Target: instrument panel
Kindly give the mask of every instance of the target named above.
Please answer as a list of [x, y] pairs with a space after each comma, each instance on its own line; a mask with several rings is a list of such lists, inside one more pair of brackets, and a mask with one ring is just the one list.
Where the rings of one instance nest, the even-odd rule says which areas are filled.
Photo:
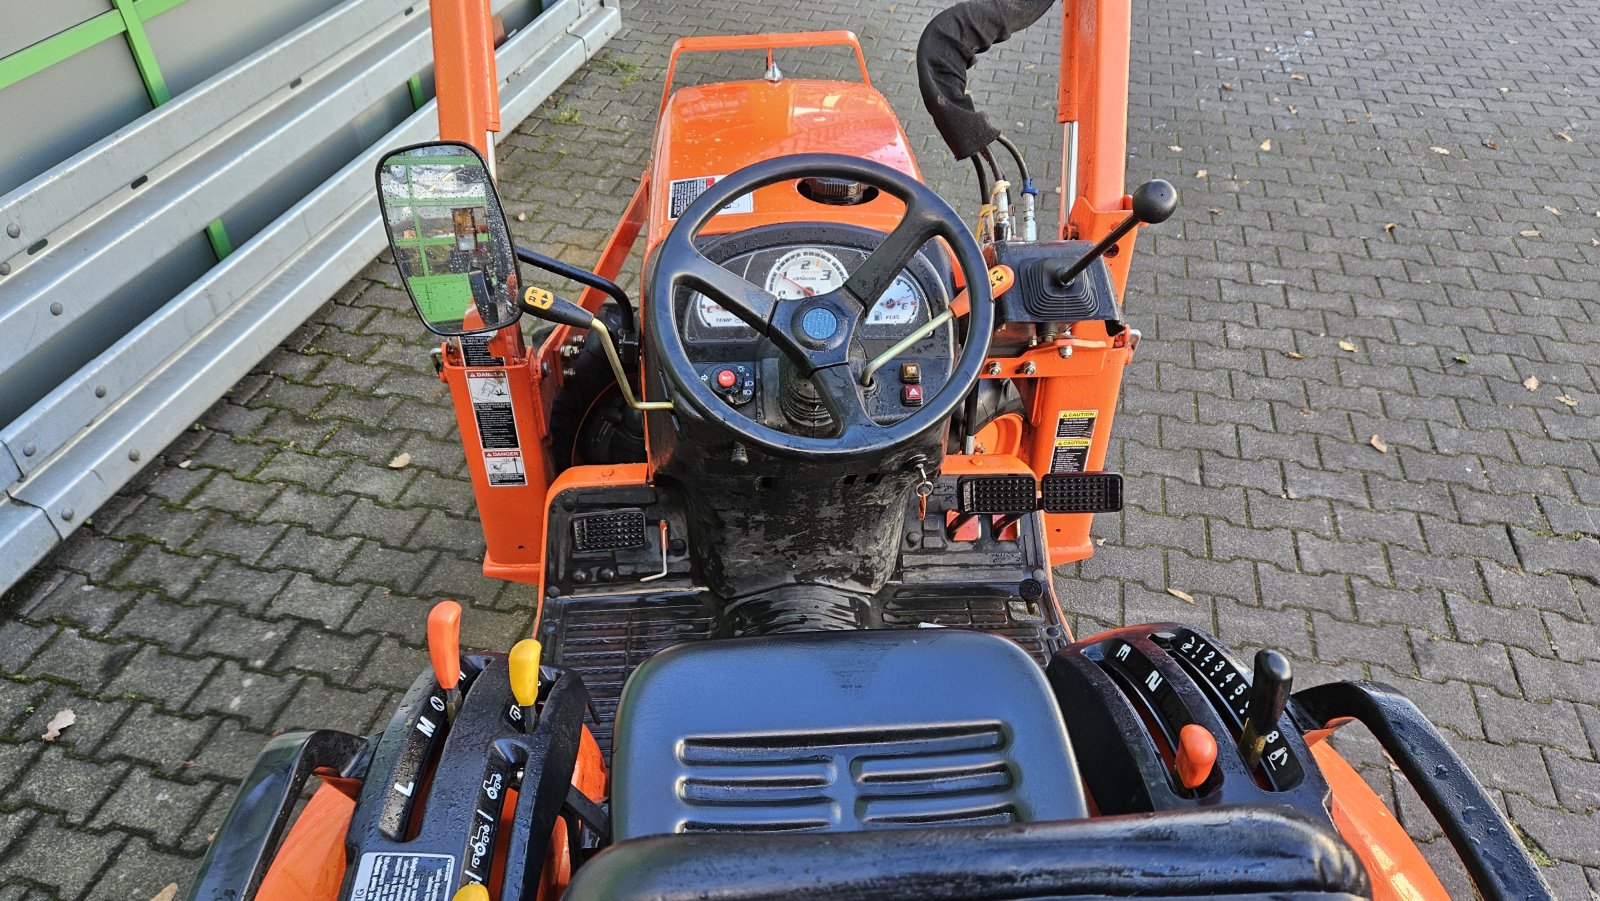
[[[783, 430], [806, 434], [826, 433], [813, 404], [795, 395], [793, 365], [771, 342], [711, 297], [685, 289], [675, 307], [686, 352], [714, 393], [742, 415]], [[779, 299], [796, 300], [837, 290], [884, 239], [881, 233], [845, 224], [771, 226], [705, 240], [700, 248], [708, 258]], [[931, 245], [915, 256], [859, 319], [851, 351], [851, 365], [858, 374], [868, 361], [889, 351], [944, 310], [951, 295], [951, 276], [946, 258]], [[947, 323], [897, 352], [863, 396], [872, 418], [885, 424], [907, 416], [944, 386], [955, 357], [955, 330]]]
[[[843, 285], [852, 270], [867, 257], [867, 251], [849, 247], [819, 245], [774, 248], [743, 253], [721, 262], [728, 269], [780, 299], [795, 299], [827, 293]], [[913, 277], [903, 271], [863, 317], [860, 334], [863, 339], [889, 338], [892, 344], [929, 320], [927, 292]], [[696, 292], [683, 330], [687, 343], [707, 343], [749, 341], [757, 337], [755, 330], [710, 298]]]

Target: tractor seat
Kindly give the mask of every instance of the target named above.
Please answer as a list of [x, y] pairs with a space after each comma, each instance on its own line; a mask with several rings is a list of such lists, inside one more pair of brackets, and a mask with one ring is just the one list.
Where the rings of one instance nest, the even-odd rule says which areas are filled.
[[1195, 899], [1247, 901], [1353, 901], [1370, 897], [1369, 877], [1355, 854], [1329, 827], [1288, 808], [1227, 806], [1060, 822], [811, 835], [693, 835], [659, 836], [614, 845], [580, 868], [562, 901], [806, 901], [823, 898], [839, 901], [1065, 901], [1069, 899], [1139, 898], [1148, 901]]
[[673, 833], [740, 832], [829, 832], [959, 825], [994, 826], [1043, 820], [1071, 820], [1088, 815], [1064, 721], [1037, 663], [1009, 639], [951, 628], [782, 634], [681, 644], [659, 653], [638, 667], [623, 688], [615, 720], [611, 801], [613, 835], [619, 841]]

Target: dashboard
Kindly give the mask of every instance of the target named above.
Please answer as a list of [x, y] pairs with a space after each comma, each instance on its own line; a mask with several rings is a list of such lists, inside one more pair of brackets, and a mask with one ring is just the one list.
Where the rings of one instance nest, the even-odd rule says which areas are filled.
[[[810, 403], [804, 387], [790, 384], [798, 379], [791, 362], [766, 339], [715, 300], [697, 292], [684, 291], [674, 306], [686, 350], [702, 377], [725, 402], [745, 416], [786, 431], [807, 434], [826, 431], [818, 421], [818, 404]], [[705, 240], [700, 249], [709, 259], [782, 300], [822, 294], [839, 288], [884, 238], [880, 232], [838, 224], [770, 226]], [[949, 304], [951, 278], [944, 256], [931, 244], [918, 254], [860, 318], [850, 356], [852, 368], [858, 375], [866, 362], [885, 352], [923, 326]], [[954, 357], [954, 330], [947, 324], [915, 342], [881, 369], [866, 394], [867, 407], [875, 421], [886, 424], [908, 416], [946, 382]]]

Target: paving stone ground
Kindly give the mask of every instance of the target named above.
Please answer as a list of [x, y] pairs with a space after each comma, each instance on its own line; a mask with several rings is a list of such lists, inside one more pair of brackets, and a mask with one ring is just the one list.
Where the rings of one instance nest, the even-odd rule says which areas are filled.
[[[1176, 620], [1206, 626], [1240, 647], [1279, 646], [1293, 657], [1301, 683], [1364, 676], [1400, 685], [1438, 722], [1523, 831], [1562, 898], [1596, 897], [1600, 884], [1600, 224], [1600, 6], [1535, 0], [1508, 6], [1480, 0], [1247, 0], [1229, 5], [1147, 0], [1135, 11], [1128, 182], [1164, 176], [1182, 189], [1182, 212], [1141, 240], [1126, 305], [1145, 339], [1128, 374], [1111, 462], [1129, 477], [1127, 512], [1097, 520], [1098, 556], [1057, 574], [1079, 634], [1127, 621]], [[277, 731], [314, 726], [369, 730], [424, 664], [419, 625], [434, 597], [464, 599], [468, 645], [505, 648], [533, 619], [530, 591], [480, 576], [481, 542], [447, 400], [426, 362], [427, 339], [377, 262], [258, 367], [0, 605], [0, 899], [148, 898], [170, 882], [185, 884], [259, 747]], [[588, 265], [643, 169], [669, 42], [680, 34], [847, 27], [861, 34], [874, 77], [908, 126], [930, 181], [965, 205], [971, 172], [949, 161], [919, 105], [911, 56], [920, 27], [940, 4], [919, 0], [763, 4], [720, 1], [634, 3], [622, 35], [505, 142], [502, 183], [520, 240]], [[980, 63], [973, 91], [1053, 182], [1060, 156], [1052, 109], [1056, 26], [1043, 23]], [[1369, 743], [1343, 743], [1463, 898], [1467, 892], [1432, 824]], [[758, 58], [691, 63], [683, 78], [758, 74]], [[791, 75], [843, 73], [847, 59], [779, 57]], [[52, 744], [38, 740], [52, 714], [70, 706], [78, 720]]]

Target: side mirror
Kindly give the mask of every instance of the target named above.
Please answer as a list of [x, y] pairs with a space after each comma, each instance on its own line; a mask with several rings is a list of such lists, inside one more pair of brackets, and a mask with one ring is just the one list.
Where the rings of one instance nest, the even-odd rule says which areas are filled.
[[451, 142], [435, 142], [403, 148], [386, 155], [377, 167], [377, 185], [383, 220], [401, 279], [421, 320], [434, 333], [449, 336], [497, 330], [517, 323], [522, 315], [520, 273], [504, 214], [486, 164], [473, 146]]

